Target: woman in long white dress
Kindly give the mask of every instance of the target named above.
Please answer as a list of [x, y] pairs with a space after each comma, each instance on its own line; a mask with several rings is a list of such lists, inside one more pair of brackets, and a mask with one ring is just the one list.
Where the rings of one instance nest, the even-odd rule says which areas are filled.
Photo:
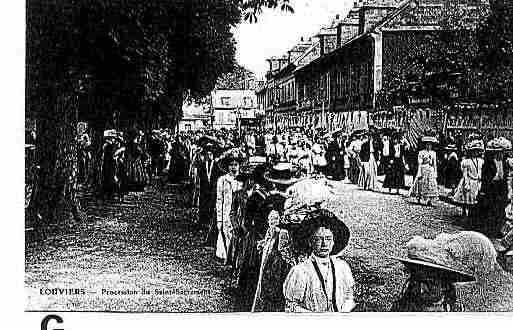
[[409, 198], [416, 198], [419, 203], [425, 203], [430, 206], [439, 196], [437, 181], [437, 158], [436, 153], [433, 149], [433, 144], [439, 141], [433, 137], [423, 137], [422, 141], [425, 145], [425, 149], [421, 150], [418, 155], [418, 170], [412, 186], [409, 192]]
[[484, 163], [484, 159], [480, 156], [484, 150], [484, 145], [483, 141], [475, 140], [477, 141], [472, 141], [467, 144], [466, 149], [469, 156], [461, 162], [462, 177], [455, 191], [453, 198], [453, 202], [461, 206], [467, 216], [469, 212], [469, 209], [475, 207], [477, 204], [477, 199], [481, 186], [482, 167]]
[[326, 152], [325, 148], [320, 139], [321, 138], [317, 138], [315, 143], [313, 144], [312, 149], [312, 155], [314, 171], [317, 173], [320, 173], [325, 174], [325, 170], [327, 165], [327, 161], [325, 156]]
[[236, 180], [237, 175], [239, 174], [240, 166], [243, 158], [239, 155], [232, 154], [228, 155], [222, 159], [222, 164], [226, 164], [228, 168], [228, 173], [220, 177], [217, 182], [216, 192], [216, 214], [218, 233], [218, 237], [216, 247], [216, 256], [221, 259], [226, 263], [227, 261], [230, 242], [232, 241], [232, 224], [230, 216], [231, 212], [234, 193], [242, 188], [242, 182]]

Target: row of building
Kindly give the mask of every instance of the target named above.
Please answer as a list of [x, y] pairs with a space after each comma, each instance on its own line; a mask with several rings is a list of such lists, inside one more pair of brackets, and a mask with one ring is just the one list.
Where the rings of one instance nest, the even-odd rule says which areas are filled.
[[217, 89], [212, 92], [208, 101], [204, 104], [187, 104], [183, 106], [183, 117], [179, 124], [179, 130], [183, 131], [209, 129], [245, 129], [249, 128], [254, 129], [260, 129], [264, 113], [258, 105], [255, 91], [254, 89], [234, 90], [223, 90]]
[[441, 31], [447, 29], [445, 19], [449, 11], [458, 12], [458, 21], [472, 28], [489, 10], [489, 2], [485, 0], [385, 0], [363, 1], [356, 1], [345, 17], [338, 16], [314, 36], [301, 40], [284, 55], [268, 59], [269, 67], [265, 81], [256, 92], [258, 106], [265, 111], [264, 127], [275, 131], [306, 127], [350, 130], [365, 128], [369, 125], [400, 128], [407, 132], [408, 137], [413, 141], [427, 128], [435, 129], [449, 135], [479, 129], [484, 130], [491, 135], [502, 135], [511, 136], [513, 132], [513, 112], [510, 100], [493, 100], [483, 101], [476, 86], [461, 87], [457, 72], [447, 74], [436, 87], [447, 93], [446, 97], [434, 99], [431, 93], [423, 93], [424, 86], [407, 76], [418, 53], [429, 51], [427, 43], [440, 36]]

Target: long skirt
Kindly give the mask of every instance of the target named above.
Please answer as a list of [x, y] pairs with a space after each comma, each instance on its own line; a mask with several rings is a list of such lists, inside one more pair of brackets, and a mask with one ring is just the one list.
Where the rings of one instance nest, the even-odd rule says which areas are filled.
[[247, 232], [243, 239], [242, 250], [236, 266], [235, 274], [240, 295], [243, 299], [242, 305], [245, 309], [250, 310], [256, 290], [259, 276], [259, 271], [261, 259], [257, 247], [257, 243], [259, 239], [258, 234], [252, 230]]
[[148, 181], [148, 174], [142, 162], [141, 158], [136, 158], [132, 160], [128, 160], [126, 165], [126, 169], [127, 181], [128, 189], [132, 191], [139, 191], [143, 190], [146, 185]]
[[218, 235], [216, 247], [216, 256], [221, 259], [225, 260], [225, 262], [228, 262], [229, 251], [231, 250], [232, 239], [232, 235], [231, 226], [225, 226], [225, 222], [222, 229], [218, 231]]
[[489, 236], [495, 237], [499, 236], [502, 227], [506, 219], [506, 215], [505, 210], [508, 202], [507, 199], [507, 185], [505, 180], [498, 181], [494, 181], [488, 184], [486, 191], [478, 197], [478, 216], [476, 220], [482, 222], [476, 225], [480, 226], [478, 230]]
[[285, 299], [283, 293], [283, 284], [287, 275], [290, 270], [290, 267], [281, 256], [278, 250], [279, 235], [276, 233], [266, 244], [262, 253], [262, 257], [258, 281], [252, 308], [252, 312], [283, 312], [285, 307]]
[[428, 165], [421, 165], [419, 169], [420, 173], [415, 179], [413, 184], [409, 192], [409, 197], [416, 198], [424, 200], [426, 199], [430, 201], [439, 197], [437, 180], [434, 168]]
[[358, 159], [351, 157], [349, 159], [349, 179], [351, 183], [355, 184], [358, 182], [359, 172], [359, 164]]
[[385, 166], [385, 177], [383, 185], [383, 188], [396, 189], [404, 189], [405, 185], [405, 167], [402, 159], [398, 158], [389, 158], [386, 160], [387, 164]]
[[362, 165], [358, 181], [358, 186], [366, 190], [377, 190], [377, 164], [373, 155], [371, 154], [368, 162], [362, 162]]
[[452, 199], [454, 203], [463, 206], [475, 206], [478, 201], [478, 196], [481, 186], [481, 180], [476, 180], [470, 179], [466, 183], [464, 179], [461, 179], [456, 189]]

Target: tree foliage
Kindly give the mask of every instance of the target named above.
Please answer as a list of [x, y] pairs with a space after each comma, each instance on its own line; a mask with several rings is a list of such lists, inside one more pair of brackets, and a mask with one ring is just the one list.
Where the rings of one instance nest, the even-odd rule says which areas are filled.
[[467, 7], [459, 5], [457, 1], [445, 3], [443, 14], [439, 19], [440, 27], [435, 31], [410, 35], [410, 40], [405, 40], [407, 46], [399, 56], [401, 60], [394, 64], [389, 73], [392, 78], [385, 82], [378, 96], [378, 106], [387, 107], [394, 104], [406, 104], [409, 97], [429, 98], [436, 102], [445, 103], [456, 97], [476, 99], [496, 99], [511, 96], [511, 84], [513, 56], [512, 45], [512, 11], [510, 5], [506, 5], [504, 0], [491, 1], [491, 7], [484, 6], [471, 8], [472, 12]]
[[237, 90], [246, 89], [248, 81], [254, 80], [255, 76], [253, 72], [238, 64], [235, 64], [234, 69], [230, 72], [224, 74], [218, 78], [216, 85], [216, 89], [220, 89]]
[[290, 10], [288, 1], [198, 0], [27, 0], [26, 114], [37, 121], [37, 163], [40, 169], [28, 216], [58, 222], [68, 210], [76, 215], [76, 131], [79, 118], [92, 124], [98, 134], [97, 143], [110, 118], [114, 116], [138, 122], [143, 114], [163, 103], [168, 104], [164, 114], [166, 126], [176, 125], [181, 116], [182, 103], [185, 97], [201, 99], [211, 91], [221, 75], [234, 70], [235, 45], [232, 28], [241, 22], [244, 13], [258, 14], [263, 6], [275, 8], [280, 4], [283, 10]]

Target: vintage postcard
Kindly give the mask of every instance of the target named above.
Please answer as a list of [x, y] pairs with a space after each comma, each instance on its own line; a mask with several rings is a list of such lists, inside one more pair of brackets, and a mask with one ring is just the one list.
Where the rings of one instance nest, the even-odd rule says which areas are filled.
[[513, 5], [508, 0], [172, 0], [162, 1], [123, 0], [26, 0], [25, 208], [25, 311], [51, 315], [46, 325], [64, 312], [141, 313], [253, 313], [466, 312], [513, 312]]

